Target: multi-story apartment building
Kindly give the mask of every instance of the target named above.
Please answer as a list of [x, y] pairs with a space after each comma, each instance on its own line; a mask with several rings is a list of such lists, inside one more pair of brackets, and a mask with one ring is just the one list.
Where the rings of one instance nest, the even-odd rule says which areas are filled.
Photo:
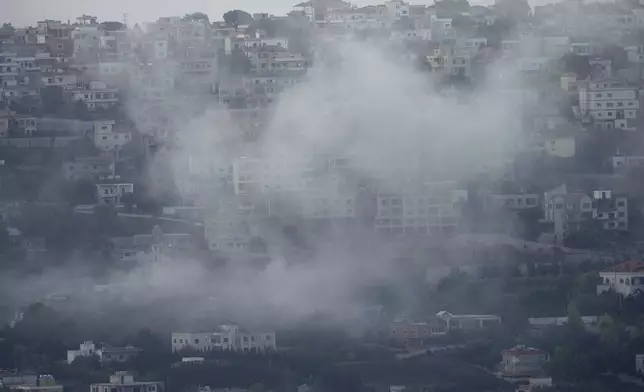
[[436, 49], [434, 54], [427, 56], [427, 60], [432, 69], [432, 72], [438, 73], [440, 75], [448, 75], [471, 76], [471, 68], [472, 48], [469, 48], [455, 51], [451, 50], [444, 50]]
[[487, 196], [485, 201], [488, 208], [502, 208], [516, 211], [527, 210], [539, 207], [540, 195], [535, 193], [521, 192], [495, 192]]
[[291, 53], [284, 49], [273, 47], [262, 47], [257, 49], [247, 49], [246, 54], [250, 61], [251, 65], [250, 73], [257, 74], [288, 74], [301, 75], [306, 72], [308, 61], [300, 54]]
[[86, 179], [97, 180], [102, 177], [108, 176], [113, 173], [113, 161], [100, 158], [89, 157], [91, 158], [77, 158], [72, 161], [64, 162], [62, 166], [62, 172], [65, 179], [70, 180]]
[[239, 196], [232, 198], [228, 198], [217, 201], [214, 206], [207, 211], [204, 224], [205, 228], [204, 234], [210, 249], [215, 252], [224, 252], [228, 254], [244, 253], [249, 250], [252, 238], [256, 236], [256, 224], [259, 218], [267, 216], [268, 212], [266, 204], [248, 197]]
[[139, 382], [135, 381], [134, 376], [126, 371], [119, 371], [112, 375], [111, 375], [108, 383], [100, 383], [90, 384], [90, 392], [128, 392], [132, 391], [149, 392], [162, 392], [164, 388], [164, 383], [159, 381], [147, 382]]
[[214, 332], [194, 333], [171, 333], [171, 339], [172, 351], [177, 352], [188, 349], [204, 352], [216, 350], [231, 351], [246, 353], [251, 352], [264, 352], [277, 350], [275, 332], [270, 331], [264, 332], [250, 332], [243, 329], [236, 325], [221, 325], [218, 331]]
[[322, 20], [326, 17], [327, 13], [338, 10], [351, 9], [351, 3], [341, 0], [310, 0], [305, 2], [297, 4], [293, 6], [293, 12], [304, 16], [312, 22]]
[[90, 357], [97, 356], [100, 362], [125, 362], [131, 360], [143, 350], [131, 346], [123, 347], [113, 347], [104, 345], [103, 347], [97, 348], [95, 344], [89, 340], [85, 342], [81, 343], [78, 350], [67, 350], [67, 360], [68, 364], [72, 364], [77, 357]]
[[11, 386], [11, 390], [15, 391], [26, 392], [63, 392], [63, 385], [57, 384], [55, 378], [51, 375], [39, 375], [35, 385], [29, 384], [15, 385]]
[[375, 230], [379, 233], [393, 234], [452, 235], [457, 233], [461, 216], [460, 206], [467, 201], [467, 191], [459, 190], [454, 182], [436, 182], [411, 186], [401, 187], [396, 191], [379, 191], [377, 197], [378, 201], [377, 214], [375, 220]]
[[591, 121], [597, 129], [612, 130], [612, 129], [635, 130], [639, 107], [638, 89], [627, 85], [623, 81], [616, 79], [600, 79], [598, 80], [590, 80], [584, 83], [579, 86], [579, 106], [582, 120], [585, 118]]
[[118, 90], [113, 88], [108, 87], [105, 83], [97, 81], [91, 82], [85, 87], [78, 89], [71, 90], [72, 100], [74, 102], [78, 101], [83, 102], [89, 111], [93, 111], [97, 109], [108, 109], [114, 106], [118, 101]]
[[591, 192], [569, 191], [565, 184], [545, 193], [544, 204], [545, 222], [551, 223], [556, 243], [562, 243], [570, 233], [580, 231], [594, 223], [604, 230], [623, 231], [628, 231], [628, 200], [626, 196], [616, 194], [610, 190], [595, 190]]

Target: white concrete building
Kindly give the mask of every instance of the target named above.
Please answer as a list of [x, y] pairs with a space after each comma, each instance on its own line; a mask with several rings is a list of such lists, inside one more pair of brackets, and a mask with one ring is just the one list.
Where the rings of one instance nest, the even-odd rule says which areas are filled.
[[63, 392], [63, 386], [56, 383], [55, 378], [51, 375], [40, 375], [38, 377], [36, 385], [15, 385], [10, 388], [14, 391], [27, 392]]
[[598, 272], [601, 282], [597, 287], [597, 293], [600, 294], [608, 291], [612, 291], [623, 296], [640, 296], [644, 291], [644, 262], [638, 261], [628, 261]]
[[62, 87], [65, 89], [72, 89], [77, 87], [81, 81], [81, 76], [79, 72], [73, 71], [59, 72], [51, 71], [40, 73], [41, 78], [41, 82], [43, 86], [57, 86]]
[[638, 88], [628, 86], [620, 80], [614, 79], [600, 79], [587, 81], [579, 86], [579, 106], [582, 117], [589, 118], [594, 124], [597, 129], [613, 130], [611, 129], [635, 130], [636, 126], [635, 122], [638, 114], [639, 107]]
[[250, 242], [255, 235], [255, 224], [260, 208], [253, 200], [247, 200], [238, 197], [234, 200], [221, 201], [205, 215], [204, 229], [205, 229], [204, 235], [211, 251], [229, 253], [244, 253], [248, 251]]
[[644, 374], [644, 354], [637, 354], [635, 358], [635, 365], [636, 371], [640, 374]]
[[103, 183], [96, 185], [97, 192], [96, 192], [98, 204], [108, 204], [116, 206], [122, 205], [121, 198], [126, 194], [132, 194], [134, 191], [134, 185], [131, 183]]
[[406, 18], [410, 16], [409, 3], [401, 0], [389, 0], [384, 3], [387, 9], [389, 18], [397, 20], [402, 18]]
[[131, 374], [125, 371], [120, 371], [110, 376], [109, 383], [98, 383], [90, 385], [90, 392], [128, 392], [132, 391], [151, 392], [162, 392], [164, 388], [164, 383], [159, 381], [149, 382], [136, 382]]
[[312, 22], [323, 19], [327, 13], [338, 10], [348, 9], [352, 6], [350, 3], [342, 0], [310, 0], [305, 2], [297, 4], [293, 6], [293, 12], [302, 14]]
[[113, 106], [119, 101], [118, 96], [118, 90], [113, 88], [109, 88], [106, 84], [102, 82], [95, 81], [90, 83], [86, 88], [71, 90], [72, 97], [72, 101], [76, 102], [79, 101], [84, 103], [88, 111], [93, 111], [99, 109], [108, 109]]
[[456, 184], [452, 182], [437, 182], [410, 187], [400, 188], [401, 190], [393, 192], [380, 191], [377, 196], [377, 213], [375, 221], [375, 229], [377, 233], [401, 235], [405, 234], [438, 235], [451, 235], [457, 233], [461, 216], [460, 205], [467, 201], [467, 191], [457, 189]]
[[76, 27], [72, 33], [72, 38], [74, 42], [74, 54], [77, 55], [83, 52], [91, 51], [95, 51], [100, 48], [101, 40], [103, 34], [98, 25], [89, 25]]
[[62, 172], [65, 179], [74, 181], [80, 179], [98, 179], [103, 176], [109, 176], [113, 171], [113, 162], [110, 160], [90, 157], [92, 158], [78, 158], [72, 161], [64, 162], [62, 166]]
[[72, 364], [76, 358], [81, 357], [90, 357], [98, 354], [94, 343], [90, 341], [87, 341], [80, 344], [79, 350], [67, 350], [67, 360], [68, 364]]
[[626, 156], [618, 155], [620, 156], [615, 156], [611, 158], [611, 162], [614, 170], [617, 171], [627, 171], [634, 168], [644, 167], [644, 156]]
[[100, 362], [125, 362], [132, 359], [143, 350], [131, 346], [125, 347], [115, 347], [105, 346], [101, 348], [96, 348], [96, 345], [90, 341], [86, 341], [80, 345], [79, 350], [67, 350], [67, 360], [68, 364], [72, 364], [77, 357], [91, 357], [96, 356]]
[[220, 325], [219, 331], [202, 333], [172, 333], [171, 337], [172, 351], [176, 352], [187, 349], [190, 349], [202, 352], [217, 350], [242, 352], [244, 353], [256, 351], [261, 352], [272, 351], [276, 350], [276, 341], [275, 332], [249, 332], [242, 329], [236, 325]]
[[495, 315], [469, 315], [455, 314], [445, 311], [441, 311], [436, 314], [436, 317], [446, 322], [447, 331], [454, 330], [462, 330], [466, 331], [471, 330], [485, 329], [501, 325], [502, 321], [500, 317]]
[[449, 51], [443, 52], [436, 48], [435, 53], [426, 57], [426, 58], [431, 67], [432, 71], [441, 75], [453, 75], [470, 76], [471, 72], [471, 60], [472, 56], [471, 49], [465, 49], [458, 51]]
[[94, 143], [95, 147], [102, 151], [112, 151], [120, 149], [131, 141], [132, 137], [131, 132], [125, 131], [117, 131], [115, 127], [115, 121], [112, 120], [94, 121]]

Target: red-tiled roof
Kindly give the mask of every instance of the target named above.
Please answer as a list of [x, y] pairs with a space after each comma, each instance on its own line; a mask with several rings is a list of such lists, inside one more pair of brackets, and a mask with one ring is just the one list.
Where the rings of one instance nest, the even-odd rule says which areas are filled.
[[644, 270], [644, 262], [640, 261], [630, 260], [606, 269], [601, 272], [618, 272], [623, 273], [634, 272], [638, 272]]

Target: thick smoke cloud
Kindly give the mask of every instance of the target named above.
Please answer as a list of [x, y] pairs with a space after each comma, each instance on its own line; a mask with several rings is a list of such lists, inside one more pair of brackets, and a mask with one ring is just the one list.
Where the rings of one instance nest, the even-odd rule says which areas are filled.
[[[518, 102], [502, 92], [507, 82], [495, 79], [465, 100], [457, 95], [437, 92], [430, 77], [377, 43], [348, 40], [339, 42], [317, 44], [315, 64], [304, 82], [286, 91], [277, 104], [270, 125], [260, 140], [249, 148], [235, 142], [232, 120], [221, 108], [213, 107], [187, 121], [184, 115], [174, 120], [181, 125], [177, 138], [181, 149], [167, 151], [158, 156], [159, 164], [169, 162], [177, 184], [181, 187], [188, 157], [203, 164], [202, 173], [217, 172], [219, 163], [245, 155], [257, 157], [267, 162], [286, 162], [286, 166], [295, 165], [313, 152], [349, 156], [358, 176], [379, 181], [380, 186], [396, 190], [408, 179], [412, 182], [452, 180], [461, 182], [480, 172], [501, 173], [520, 136], [517, 116], [521, 109]], [[282, 326], [301, 321], [321, 312], [331, 320], [348, 326], [368, 302], [363, 295], [365, 288], [384, 283], [397, 287], [411, 308], [415, 305], [413, 291], [396, 261], [397, 249], [378, 240], [371, 228], [341, 239], [312, 239], [315, 251], [299, 263], [286, 262], [288, 250], [278, 241], [269, 246], [270, 262], [261, 269], [231, 262], [223, 268], [213, 270], [191, 260], [177, 259], [140, 265], [130, 271], [115, 273], [97, 290], [79, 273], [46, 274], [35, 284], [24, 283], [40, 296], [48, 292], [70, 292], [75, 298], [72, 303], [92, 303], [86, 309], [100, 309], [101, 303], [109, 300], [141, 308], [140, 323], [165, 315], [176, 320], [177, 328], [202, 329], [204, 324], [231, 320], [256, 326]], [[215, 203], [223, 197], [219, 188], [201, 182], [195, 189], [204, 204]], [[261, 234], [268, 238], [280, 229], [274, 227]], [[132, 100], [131, 113], [140, 111], [137, 101]], [[503, 68], [491, 67], [497, 75]], [[80, 287], [91, 287], [86, 293]]]

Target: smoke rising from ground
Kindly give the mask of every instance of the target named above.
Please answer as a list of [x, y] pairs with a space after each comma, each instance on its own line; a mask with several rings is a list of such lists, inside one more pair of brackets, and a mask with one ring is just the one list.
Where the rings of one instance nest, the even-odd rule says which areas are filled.
[[[282, 162], [287, 167], [299, 164], [312, 152], [352, 157], [353, 176], [378, 181], [384, 189], [397, 190], [405, 182], [465, 180], [480, 172], [498, 173], [509, 159], [519, 134], [517, 115], [520, 111], [519, 102], [502, 93], [502, 82], [491, 83], [464, 100], [457, 96], [438, 93], [429, 77], [375, 43], [346, 41], [319, 45], [314, 65], [304, 82], [286, 91], [275, 108], [270, 125], [258, 143], [242, 147], [235, 139], [231, 121], [221, 109], [214, 107], [185, 123], [177, 136], [181, 149], [165, 151], [157, 159], [169, 161], [177, 183], [181, 187], [186, 158], [190, 157], [200, 162], [219, 162], [244, 155], [257, 157], [266, 162]], [[155, 319], [162, 314], [174, 319], [186, 329], [203, 328], [203, 320], [210, 320], [214, 323], [229, 320], [260, 326], [279, 326], [299, 322], [322, 312], [332, 320], [343, 323], [351, 322], [363, 306], [371, 304], [363, 296], [365, 288], [384, 283], [397, 287], [411, 308], [415, 305], [412, 291], [396, 262], [396, 249], [378, 240], [370, 229], [354, 237], [335, 240], [313, 238], [315, 253], [302, 263], [286, 262], [280, 245], [269, 247], [270, 263], [263, 268], [250, 268], [243, 264], [230, 263], [224, 268], [212, 270], [190, 260], [175, 260], [140, 265], [129, 271], [112, 274], [103, 289], [84, 292], [79, 287], [93, 285], [80, 272], [68, 271], [45, 275], [36, 282], [19, 282], [40, 292], [70, 292], [88, 310], [101, 308], [101, 302], [114, 297], [131, 307], [140, 307], [141, 322]], [[223, 197], [217, 188], [204, 181], [195, 188], [202, 202], [215, 203]], [[218, 167], [203, 167], [203, 173], [216, 172]], [[280, 228], [273, 228], [263, 236], [270, 238]], [[140, 110], [135, 100], [129, 110], [134, 113]], [[297, 202], [298, 195], [290, 194], [288, 202]]]

